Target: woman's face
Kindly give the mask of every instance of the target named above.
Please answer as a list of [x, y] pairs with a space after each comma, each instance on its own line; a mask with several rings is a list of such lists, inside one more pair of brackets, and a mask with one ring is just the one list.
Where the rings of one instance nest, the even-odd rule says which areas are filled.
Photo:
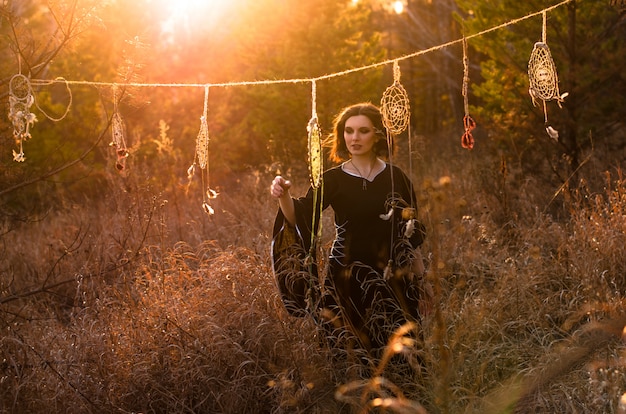
[[373, 124], [367, 116], [363, 115], [357, 115], [349, 118], [346, 121], [344, 129], [344, 139], [348, 150], [352, 156], [371, 156], [373, 147], [377, 139], [377, 138]]

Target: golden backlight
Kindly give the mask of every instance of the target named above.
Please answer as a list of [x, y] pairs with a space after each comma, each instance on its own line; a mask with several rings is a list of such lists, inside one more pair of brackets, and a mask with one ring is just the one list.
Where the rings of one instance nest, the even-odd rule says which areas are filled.
[[224, 22], [224, 18], [232, 12], [242, 2], [234, 0], [153, 0], [153, 4], [163, 10], [164, 19], [161, 25], [163, 33], [176, 37], [177, 34], [184, 33], [188, 33], [198, 28], [207, 28], [207, 25], [218, 25]]

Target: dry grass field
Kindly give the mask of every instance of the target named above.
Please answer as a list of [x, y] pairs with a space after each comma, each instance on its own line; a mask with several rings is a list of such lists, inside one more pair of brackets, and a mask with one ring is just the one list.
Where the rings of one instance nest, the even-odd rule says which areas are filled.
[[[237, 181], [221, 185], [211, 218], [203, 213], [196, 192], [185, 193], [185, 184], [157, 184], [138, 167], [122, 178], [113, 172], [98, 183], [100, 196], [80, 198], [68, 193], [64, 202], [23, 223], [4, 223], [0, 238], [0, 412], [13, 413], [618, 413], [620, 397], [626, 392], [626, 350], [624, 346], [626, 271], [626, 183], [618, 167], [591, 161], [570, 184], [559, 189], [481, 158], [480, 146], [471, 153], [455, 150], [437, 156], [437, 149], [425, 147], [414, 173], [420, 200], [420, 215], [429, 230], [424, 250], [435, 298], [422, 326], [424, 343], [399, 342], [387, 351], [421, 356], [423, 371], [409, 375], [383, 367], [369, 371], [350, 358], [337, 361], [323, 345], [313, 320], [290, 318], [282, 307], [271, 271], [269, 248], [276, 205], [267, 192], [272, 173], [264, 171], [244, 175]], [[308, 178], [303, 174], [293, 178], [303, 192]]]

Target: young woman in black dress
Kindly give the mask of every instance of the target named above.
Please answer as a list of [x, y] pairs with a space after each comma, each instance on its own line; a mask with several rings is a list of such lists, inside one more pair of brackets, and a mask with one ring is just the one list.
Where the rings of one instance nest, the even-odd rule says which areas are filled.
[[[420, 249], [424, 235], [424, 228], [417, 218], [416, 199], [411, 181], [401, 169], [387, 162], [389, 151], [386, 131], [379, 108], [369, 103], [362, 103], [345, 108], [334, 121], [334, 130], [331, 136], [331, 159], [340, 164], [324, 172], [321, 189], [310, 188], [305, 197], [293, 198], [290, 193], [291, 182], [280, 176], [275, 177], [270, 188], [270, 194], [278, 200], [280, 209], [275, 222], [272, 249], [274, 270], [284, 304], [293, 316], [303, 316], [309, 313], [325, 326], [335, 345], [345, 346], [351, 341], [377, 357], [395, 330], [408, 321], [419, 323], [420, 317], [418, 305], [420, 300], [418, 283], [424, 272], [424, 265]], [[320, 200], [322, 209], [331, 206], [334, 212], [335, 236], [322, 279], [318, 278], [314, 242], [320, 212]]]

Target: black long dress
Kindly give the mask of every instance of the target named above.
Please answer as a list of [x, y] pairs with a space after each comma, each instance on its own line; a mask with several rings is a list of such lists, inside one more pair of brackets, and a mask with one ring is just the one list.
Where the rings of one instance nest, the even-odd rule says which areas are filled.
[[[417, 219], [417, 211], [413, 187], [408, 177], [397, 167], [386, 163], [385, 169], [370, 182], [348, 173], [340, 166], [327, 170], [323, 177], [323, 186], [316, 190], [310, 188], [305, 197], [294, 199], [296, 218], [295, 226], [290, 225], [279, 212], [275, 222], [272, 249], [274, 271], [283, 302], [293, 316], [303, 316], [309, 313], [324, 324], [337, 344], [347, 337], [355, 339], [366, 350], [380, 349], [385, 345], [393, 331], [407, 321], [420, 322], [418, 286], [409, 274], [415, 248], [423, 243], [424, 227]], [[310, 234], [316, 234], [322, 200], [322, 208], [332, 207], [335, 217], [335, 237], [321, 281], [317, 271], [315, 240]]]

